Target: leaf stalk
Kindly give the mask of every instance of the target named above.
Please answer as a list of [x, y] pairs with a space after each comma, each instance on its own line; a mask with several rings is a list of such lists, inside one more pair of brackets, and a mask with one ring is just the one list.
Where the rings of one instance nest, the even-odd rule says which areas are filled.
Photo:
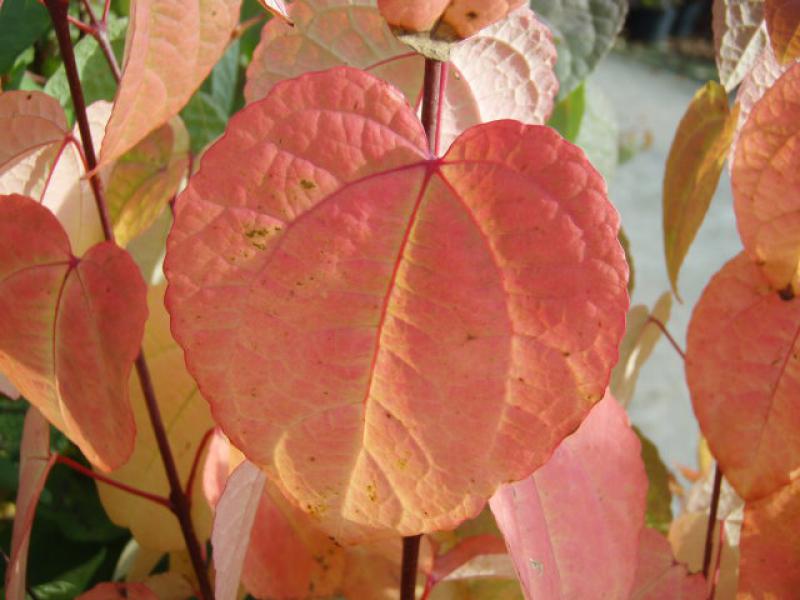
[[[134, 363], [142, 389], [149, 417], [170, 488], [169, 507], [178, 520], [198, 583], [200, 600], [213, 600], [213, 594], [204, 558], [191, 518], [189, 498], [183, 490], [156, 398], [151, 376], [143, 353], [141, 350]], [[104, 195], [103, 187], [97, 172], [97, 159], [91, 135], [83, 92], [69, 30], [68, 11], [68, 0], [44, 0], [54, 26], [68, 81], [89, 173], [88, 177], [96, 202], [106, 241], [116, 242]]]

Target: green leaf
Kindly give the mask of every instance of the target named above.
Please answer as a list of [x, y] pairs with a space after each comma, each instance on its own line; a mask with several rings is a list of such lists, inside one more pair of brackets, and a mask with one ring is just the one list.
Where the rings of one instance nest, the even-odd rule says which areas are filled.
[[[75, 45], [75, 53], [79, 74], [82, 82], [84, 94], [87, 105], [99, 100], [113, 100], [117, 89], [117, 85], [107, 61], [95, 39], [90, 36], [86, 36]], [[45, 85], [44, 91], [59, 100], [65, 111], [70, 122], [74, 121], [74, 115], [69, 87], [64, 67], [62, 64]], [[109, 28], [108, 35], [117, 60], [121, 61], [124, 50], [125, 36], [128, 22], [126, 18], [109, 19]]]
[[233, 112], [239, 78], [239, 63], [240, 45], [238, 40], [230, 44], [217, 65], [215, 66], [207, 80], [209, 84], [211, 96], [224, 112], [229, 115]]
[[7, 0], [0, 4], [0, 73], [5, 73], [11, 69], [18, 55], [35, 42], [50, 26], [49, 15], [43, 5], [34, 0]]
[[632, 428], [640, 439], [642, 447], [642, 456], [649, 482], [647, 497], [647, 506], [645, 519], [646, 525], [663, 533], [667, 533], [673, 517], [671, 507], [672, 497], [669, 486], [671, 476], [669, 471], [664, 464], [656, 446], [635, 427]]
[[107, 550], [103, 548], [88, 561], [82, 565], [64, 573], [51, 582], [38, 585], [32, 588], [33, 596], [38, 600], [72, 600], [87, 588], [95, 573], [104, 561]]
[[579, 133], [585, 110], [585, 85], [582, 83], [577, 87], [567, 96], [558, 102], [547, 124], [557, 130], [563, 137], [572, 142], [575, 141]]
[[607, 180], [613, 176], [619, 161], [619, 127], [613, 106], [607, 97], [599, 89], [589, 84], [586, 89], [586, 107], [575, 143], [584, 150], [590, 161]]

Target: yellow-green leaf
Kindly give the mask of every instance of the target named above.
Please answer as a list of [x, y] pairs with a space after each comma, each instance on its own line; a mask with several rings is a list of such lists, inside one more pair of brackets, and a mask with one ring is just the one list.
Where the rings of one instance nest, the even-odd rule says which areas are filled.
[[723, 87], [715, 82], [709, 82], [696, 93], [678, 127], [668, 158], [663, 187], [663, 215], [664, 245], [667, 268], [672, 289], [678, 298], [677, 280], [681, 265], [702, 223], [718, 183], [728, 149], [731, 143], [736, 121], [736, 112], [729, 109], [727, 95]]
[[187, 169], [189, 156], [189, 135], [180, 117], [174, 117], [170, 122], [156, 130], [117, 161], [110, 176], [107, 188], [107, 200], [117, 242], [124, 246], [153, 223], [176, 192]]

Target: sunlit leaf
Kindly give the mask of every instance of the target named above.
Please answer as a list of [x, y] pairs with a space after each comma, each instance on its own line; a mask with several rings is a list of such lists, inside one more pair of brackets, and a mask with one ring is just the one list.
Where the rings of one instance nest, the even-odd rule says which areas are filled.
[[390, 25], [409, 31], [421, 32], [428, 31], [435, 27], [437, 31], [444, 30], [444, 35], [451, 35], [456, 39], [463, 39], [475, 34], [484, 28], [504, 18], [510, 11], [523, 5], [525, 0], [379, 0], [378, 4], [382, 15]]
[[713, 30], [717, 64], [720, 80], [726, 91], [731, 91], [738, 85], [753, 66], [768, 43], [767, 35], [763, 15], [764, 0], [713, 0]]
[[110, 174], [106, 188], [106, 197], [117, 243], [123, 246], [146, 229], [154, 222], [177, 192], [180, 183], [188, 168], [189, 138], [186, 129], [179, 117], [175, 117], [167, 124], [154, 131], [116, 162]]
[[547, 123], [547, 125], [554, 128], [569, 141], [574, 142], [580, 130], [586, 107], [586, 87], [584, 83], [575, 88], [572, 92], [561, 100], [556, 106]]
[[668, 323], [672, 305], [672, 299], [669, 292], [665, 292], [657, 299], [652, 311], [643, 305], [635, 305], [629, 310], [626, 321], [626, 331], [619, 349], [619, 359], [612, 372], [611, 379], [609, 384], [610, 390], [614, 396], [623, 406], [627, 407], [633, 398], [640, 370], [647, 361], [661, 336], [661, 331], [657, 325], [651, 321], [651, 316], [664, 324]]
[[[332, 535], [351, 540], [449, 528], [478, 513], [499, 483], [524, 477], [541, 464], [603, 394], [622, 333], [626, 304], [627, 265], [617, 239], [618, 215], [607, 200], [604, 182], [580, 151], [548, 128], [501, 121], [470, 129], [442, 159], [431, 160], [420, 123], [399, 92], [371, 75], [347, 67], [290, 80], [234, 117], [225, 136], [206, 153], [202, 167], [178, 199], [165, 267], [173, 333], [187, 352], [187, 362], [229, 439], [272, 476]], [[446, 431], [471, 431], [469, 439], [442, 433]]]
[[770, 44], [780, 64], [784, 64], [800, 56], [800, 6], [795, 0], [764, 0], [764, 15], [768, 31]]
[[[182, 350], [173, 340], [169, 328], [169, 317], [163, 305], [165, 285], [149, 289], [148, 295], [149, 318], [146, 324], [143, 346], [159, 407], [181, 481], [186, 482], [203, 435], [214, 426], [207, 405], [198, 392], [196, 384], [186, 370]], [[184, 549], [185, 544], [177, 519], [167, 508], [110, 486], [98, 484], [101, 501], [110, 518], [117, 524], [131, 529], [134, 536], [143, 548], [165, 552]], [[150, 493], [168, 497], [170, 491], [155, 439], [138, 376], [132, 375], [128, 387], [138, 432], [135, 449], [128, 462], [114, 473], [114, 479]], [[206, 539], [210, 536], [211, 516], [203, 497], [201, 480], [198, 475], [192, 493], [193, 520], [198, 537]]]
[[5, 599], [10, 600], [26, 600], [26, 573], [31, 530], [39, 498], [50, 470], [54, 463], [55, 457], [50, 455], [50, 437], [49, 424], [35, 407], [31, 407], [26, 414], [20, 451], [19, 481], [9, 563], [7, 564], [5, 574]]
[[288, 9], [285, 2], [282, 0], [258, 0], [261, 5], [267, 10], [273, 14], [281, 17], [289, 21], [288, 13]]
[[101, 163], [107, 165], [130, 149], [150, 133], [174, 117], [188, 101], [222, 55], [238, 22], [240, 0], [141, 0], [132, 4], [126, 58], [120, 85], [100, 156]]
[[675, 561], [669, 542], [663, 535], [652, 529], [646, 527], [641, 531], [635, 583], [629, 600], [706, 600], [706, 582], [701, 574], [689, 575], [686, 567]]
[[13, 195], [0, 197], [0, 367], [22, 394], [44, 414], [46, 418], [78, 445], [90, 461], [101, 469], [110, 470], [124, 463], [132, 452], [135, 429], [127, 392], [128, 377], [139, 349], [146, 315], [145, 288], [136, 266], [127, 254], [111, 243], [98, 244], [80, 258], [73, 256], [66, 234], [52, 213], [29, 198]]
[[491, 499], [490, 505], [514, 560], [519, 580], [529, 598], [626, 598], [634, 581], [639, 536], [644, 521], [647, 481], [637, 437], [630, 427], [627, 415], [611, 396], [606, 396], [591, 412], [575, 433], [563, 441], [546, 464], [523, 481], [502, 487]]
[[800, 205], [797, 201], [796, 191], [800, 185], [800, 171], [796, 167], [800, 158], [800, 65], [795, 63], [767, 91], [752, 109], [737, 141], [732, 177], [734, 203], [739, 231], [747, 253], [761, 265], [770, 282], [779, 290], [791, 285], [797, 290], [800, 255]]
[[791, 598], [800, 588], [800, 538], [795, 534], [800, 526], [800, 480], [796, 480], [768, 497], [746, 505], [740, 543], [740, 558], [739, 599], [746, 600], [761, 598]]
[[[403, 91], [411, 104], [417, 106], [421, 99], [423, 79], [423, 59], [395, 38], [371, 0], [307, 0], [293, 2], [290, 11], [295, 27], [274, 19], [265, 25], [261, 42], [248, 69], [245, 96], [251, 102], [263, 97], [280, 81], [306, 73], [346, 64], [364, 69], [392, 83]], [[452, 48], [447, 73], [447, 84], [440, 126], [440, 147], [444, 150], [466, 128], [487, 121], [509, 118], [532, 124], [543, 124], [551, 112], [558, 85], [553, 69], [556, 57], [549, 30], [526, 7]]]
[[238, 466], [228, 479], [222, 495], [217, 503], [212, 536], [212, 545], [214, 549], [214, 564], [216, 571], [215, 598], [219, 600], [234, 600], [237, 596], [240, 577], [242, 572], [252, 530], [266, 481], [265, 473], [252, 463], [245, 461]]
[[677, 281], [681, 265], [703, 221], [717, 186], [737, 122], [736, 111], [729, 111], [727, 94], [722, 86], [715, 82], [708, 82], [694, 96], [676, 131], [669, 154], [664, 177], [662, 203], [663, 215], [664, 248], [668, 274], [673, 292], [679, 297]]
[[745, 500], [763, 497], [791, 481], [800, 470], [800, 412], [796, 407], [800, 377], [800, 299], [784, 300], [745, 254], [740, 254], [724, 266], [711, 280], [695, 308], [687, 334], [686, 373], [694, 408], [701, 430], [726, 477]]
[[531, 6], [554, 30], [554, 34], [557, 40], [558, 60], [556, 64], [556, 73], [561, 85], [559, 97], [563, 98], [585, 79], [610, 49], [625, 20], [628, 4], [627, 0], [532, 0]]

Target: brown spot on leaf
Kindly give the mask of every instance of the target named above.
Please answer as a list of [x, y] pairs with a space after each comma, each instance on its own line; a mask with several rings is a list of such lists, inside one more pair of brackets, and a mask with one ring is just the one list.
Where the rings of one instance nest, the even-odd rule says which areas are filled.
[[316, 188], [316, 184], [313, 182], [309, 180], [304, 179], [300, 179], [300, 184], [304, 189], [309, 190]]

